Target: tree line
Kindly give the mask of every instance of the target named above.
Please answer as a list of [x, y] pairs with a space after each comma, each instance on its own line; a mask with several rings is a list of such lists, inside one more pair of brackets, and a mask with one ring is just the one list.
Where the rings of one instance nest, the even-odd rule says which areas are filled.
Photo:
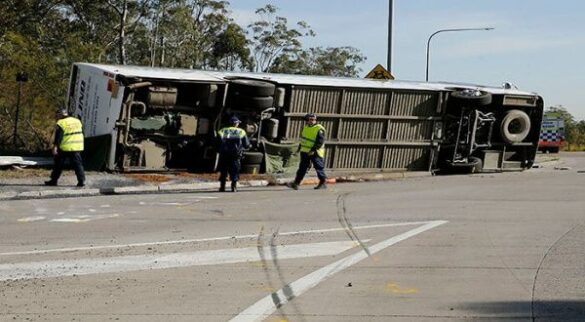
[[[278, 8], [270, 4], [257, 9], [255, 21], [245, 26], [236, 23], [227, 0], [3, 0], [0, 3], [0, 151], [6, 153], [16, 145], [21, 151], [39, 151], [49, 148], [54, 123], [53, 112], [64, 104], [71, 64], [75, 62], [85, 62], [109, 64], [127, 64], [159, 67], [246, 71], [357, 77], [361, 71], [358, 65], [367, 59], [359, 50], [351, 46], [306, 48], [302, 42], [317, 35], [305, 20], [292, 23], [278, 14]], [[577, 121], [561, 105], [548, 108], [561, 111], [566, 125], [566, 137], [571, 149], [585, 147], [585, 121]], [[19, 128], [16, 137], [13, 132], [18, 107]]]
[[[49, 147], [54, 121], [51, 114], [64, 103], [71, 64], [77, 62], [217, 70], [229, 70], [357, 77], [362, 70], [357, 66], [367, 58], [357, 49], [351, 46], [305, 48], [303, 41], [317, 35], [308, 23], [303, 21], [292, 23], [278, 13], [278, 8], [270, 4], [257, 9], [255, 21], [244, 27], [234, 20], [228, 0], [2, 0], [0, 6], [0, 148], [5, 151], [16, 142], [19, 149], [26, 151], [38, 151]], [[17, 105], [19, 109], [19, 127], [15, 142], [13, 134]]]

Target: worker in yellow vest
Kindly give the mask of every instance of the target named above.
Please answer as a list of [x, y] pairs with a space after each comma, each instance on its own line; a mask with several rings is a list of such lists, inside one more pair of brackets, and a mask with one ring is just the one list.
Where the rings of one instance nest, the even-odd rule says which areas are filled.
[[325, 154], [325, 149], [324, 145], [325, 141], [325, 129], [322, 125], [317, 123], [317, 117], [314, 113], [305, 114], [305, 121], [306, 123], [301, 132], [301, 139], [299, 147], [301, 159], [294, 182], [288, 184], [290, 188], [297, 190], [307, 172], [312, 164], [316, 171], [319, 181], [318, 185], [313, 189], [327, 189], [326, 182], [327, 177], [325, 171], [325, 164], [324, 160]]
[[69, 116], [67, 110], [61, 110], [56, 113], [57, 124], [54, 136], [54, 143], [52, 151], [54, 158], [54, 166], [51, 175], [50, 181], [45, 181], [45, 185], [52, 186], [56, 186], [63, 170], [65, 161], [68, 158], [73, 167], [77, 178], [77, 187], [85, 187], [85, 178], [84, 169], [82, 163], [81, 153], [84, 149], [84, 140], [82, 124], [79, 119]]

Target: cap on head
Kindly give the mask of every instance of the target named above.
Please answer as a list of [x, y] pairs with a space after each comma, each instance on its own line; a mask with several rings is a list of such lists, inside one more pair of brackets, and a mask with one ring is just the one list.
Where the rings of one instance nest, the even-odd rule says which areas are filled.
[[304, 117], [305, 120], [307, 120], [311, 118], [317, 119], [315, 118], [317, 118], [316, 114], [312, 113], [307, 113]]
[[61, 109], [57, 111], [56, 112], [56, 116], [61, 117], [65, 117], [69, 115], [67, 109]]
[[239, 117], [233, 116], [230, 119], [230, 123], [232, 124], [236, 124], [242, 122], [237, 118]]

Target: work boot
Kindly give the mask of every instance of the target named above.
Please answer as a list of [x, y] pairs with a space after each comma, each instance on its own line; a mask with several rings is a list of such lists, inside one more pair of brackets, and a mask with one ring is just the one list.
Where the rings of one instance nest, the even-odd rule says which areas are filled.
[[225, 192], [225, 190], [226, 182], [222, 181], [221, 183], [220, 181], [220, 185], [219, 192]]
[[83, 182], [78, 182], [76, 186], [77, 187], [85, 187], [85, 183]]
[[46, 181], [43, 183], [47, 186], [57, 186], [57, 182], [52, 180], [48, 180], [50, 181]]
[[237, 181], [232, 181], [231, 186], [231, 191], [233, 192], [237, 192]]
[[326, 186], [325, 180], [320, 180], [319, 184], [313, 188], [316, 190], [325, 189], [327, 189], [327, 184]]
[[292, 189], [297, 190], [299, 189], [299, 184], [295, 182], [291, 182], [286, 184], [287, 186], [288, 187]]

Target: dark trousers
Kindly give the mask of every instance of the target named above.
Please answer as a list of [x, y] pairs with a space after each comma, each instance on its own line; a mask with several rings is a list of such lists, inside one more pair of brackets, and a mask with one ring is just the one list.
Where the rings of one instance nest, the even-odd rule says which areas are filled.
[[312, 164], [316, 171], [318, 177], [321, 182], [325, 181], [327, 177], [324, 168], [325, 168], [324, 159], [315, 154], [310, 157], [308, 153], [300, 152], [300, 158], [301, 156], [299, 167], [296, 174], [295, 182], [299, 185], [310, 168]]
[[69, 152], [59, 151], [57, 155], [54, 158], [54, 166], [51, 175], [51, 181], [57, 183], [63, 171], [66, 159], [69, 159], [70, 164], [72, 165], [76, 175], [78, 183], [85, 183], [85, 175], [80, 152]]
[[225, 184], [227, 177], [228, 173], [232, 182], [236, 182], [239, 180], [239, 176], [241, 167], [240, 156], [236, 155], [220, 154], [218, 166], [220, 172], [220, 176], [219, 181], [224, 184]]

